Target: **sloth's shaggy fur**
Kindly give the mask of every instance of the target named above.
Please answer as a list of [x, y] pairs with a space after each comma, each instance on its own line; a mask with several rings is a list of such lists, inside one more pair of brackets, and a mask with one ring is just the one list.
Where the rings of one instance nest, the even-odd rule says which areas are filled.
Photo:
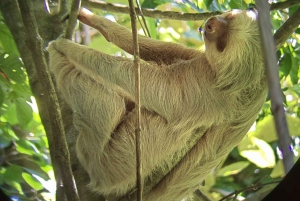
[[[170, 170], [151, 191], [145, 196], [146, 200], [157, 201], [166, 201], [181, 200], [193, 192], [205, 177], [232, 149], [244, 136], [253, 123], [265, 100], [267, 90], [257, 23], [252, 11], [239, 11], [235, 10], [221, 15], [206, 23], [204, 34], [206, 50], [203, 52], [176, 44], [159, 41], [139, 36], [141, 63], [141, 84], [142, 126], [141, 133], [143, 178], [149, 178], [154, 171]], [[64, 39], [51, 43], [48, 49], [50, 56], [50, 67], [55, 76], [58, 88], [74, 111], [74, 124], [80, 132], [77, 142], [77, 155], [92, 180], [90, 186], [96, 191], [106, 195], [112, 194], [123, 195], [135, 188], [136, 170], [134, 129], [135, 130], [135, 115], [134, 102], [135, 84], [133, 60], [108, 55]], [[131, 32], [125, 28], [104, 18], [82, 11], [78, 19], [95, 26], [109, 40], [129, 53], [133, 53]]]

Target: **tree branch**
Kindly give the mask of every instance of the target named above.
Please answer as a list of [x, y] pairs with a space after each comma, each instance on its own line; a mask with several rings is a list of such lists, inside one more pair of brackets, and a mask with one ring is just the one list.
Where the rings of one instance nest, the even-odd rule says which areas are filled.
[[[220, 14], [222, 12], [216, 11], [217, 12], [201, 13], [186, 13], [170, 11], [162, 11], [151, 9], [141, 9], [144, 16], [151, 17], [151, 18], [164, 19], [181, 20], [186, 21], [205, 20], [210, 17], [216, 15]], [[107, 3], [102, 1], [96, 0], [87, 0], [89, 1], [84, 1], [82, 2], [83, 6], [87, 6], [87, 7], [100, 9], [112, 12], [128, 14], [129, 12], [129, 7], [124, 5]], [[136, 13], [139, 13], [139, 9], [135, 8]]]
[[34, 14], [32, 10], [32, 4], [31, 0], [18, 0], [19, 5], [24, 24], [26, 24], [25, 28], [26, 34], [26, 39], [27, 45], [31, 52], [34, 63], [38, 76], [43, 88], [44, 94], [48, 97], [47, 102], [53, 137], [54, 149], [50, 151], [54, 152], [54, 155], [57, 160], [61, 173], [63, 183], [66, 191], [66, 195], [69, 201], [79, 201], [72, 173], [70, 166], [70, 158], [68, 149], [65, 137], [65, 133], [62, 121], [62, 119], [55, 90], [47, 64], [44, 53], [43, 46], [43, 41], [39, 35], [37, 26]]
[[[220, 14], [222, 12], [217, 11], [213, 12], [199, 13], [186, 13], [170, 11], [162, 11], [151, 9], [141, 9], [144, 16], [160, 19], [168, 19], [175, 20], [188, 21], [205, 20], [212, 16]], [[82, 2], [83, 6], [105, 10], [111, 12], [121, 13], [128, 14], [129, 12], [129, 7], [125, 5], [117, 4], [106, 3], [106, 2], [98, 0], [87, 0]], [[273, 10], [284, 9], [290, 7], [294, 5], [300, 4], [299, 0], [289, 0], [285, 2], [283, 2], [271, 4], [270, 9]], [[139, 13], [139, 9], [135, 7], [136, 13]]]
[[130, 14], [132, 30], [133, 41], [134, 55], [135, 81], [135, 91], [136, 113], [136, 126], [135, 133], [136, 155], [136, 179], [137, 197], [137, 201], [142, 201], [143, 186], [142, 177], [142, 173], [141, 152], [141, 142], [140, 138], [141, 132], [141, 114], [140, 93], [140, 57], [139, 52], [138, 35], [137, 31], [136, 18], [137, 18], [134, 6], [133, 0], [128, 0], [130, 8]]
[[295, 5], [300, 4], [299, 0], [288, 0], [284, 2], [280, 2], [271, 4], [270, 9], [271, 10], [278, 10], [288, 8]]
[[71, 10], [69, 14], [69, 19], [68, 24], [65, 35], [65, 38], [68, 39], [72, 40], [73, 33], [76, 27], [78, 14], [79, 13], [79, 9], [81, 5], [81, 0], [73, 0], [72, 3]]
[[276, 32], [274, 35], [276, 46], [276, 47], [278, 50], [289, 37], [299, 25], [300, 21], [300, 6], [289, 18]]
[[278, 137], [279, 147], [283, 155], [283, 162], [286, 175], [292, 167], [294, 163], [294, 159], [293, 152], [290, 150], [291, 140], [288, 129], [286, 120], [285, 113], [283, 106], [283, 100], [281, 88], [279, 78], [279, 74], [277, 65], [276, 50], [273, 37], [271, 31], [272, 28], [270, 20], [269, 9], [269, 5], [266, 1], [256, 0], [257, 7], [259, 14], [258, 20], [259, 24], [263, 52], [268, 83], [269, 88], [269, 92], [271, 100], [271, 110], [275, 120], [275, 124], [277, 132]]
[[[25, 34], [24, 25], [22, 21], [20, 12], [18, 8], [17, 0], [2, 0], [0, 3], [0, 9], [4, 19], [5, 23], [8, 27], [13, 37], [27, 72], [31, 89], [32, 92], [36, 100], [39, 110], [40, 117], [46, 132], [47, 137], [49, 144], [49, 150], [54, 150], [53, 144], [53, 140], [51, 126], [49, 122], [49, 115], [47, 109], [46, 101], [46, 97], [42, 95], [43, 91], [40, 83], [36, 74], [36, 73], [32, 57], [29, 48], [26, 46], [24, 38], [25, 38]], [[57, 189], [59, 189], [59, 181], [61, 181], [61, 176], [59, 168], [55, 157], [54, 152], [50, 151], [50, 155], [53, 168], [55, 176], [55, 180], [57, 181]], [[56, 193], [56, 197], [59, 198], [61, 191]]]

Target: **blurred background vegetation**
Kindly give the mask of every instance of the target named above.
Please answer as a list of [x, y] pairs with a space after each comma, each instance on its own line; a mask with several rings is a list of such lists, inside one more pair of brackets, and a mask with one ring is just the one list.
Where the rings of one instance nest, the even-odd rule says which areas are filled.
[[[12, 36], [0, 12], [0, 188], [15, 200], [54, 200], [56, 187], [48, 147], [48, 143], [35, 100], [31, 92], [26, 71]], [[212, 200], [218, 200], [228, 194], [251, 186], [280, 180], [284, 173], [282, 162], [282, 157], [278, 148], [278, 142], [275, 128], [270, 110], [270, 102], [267, 98], [264, 106], [251, 130], [241, 143], [230, 153], [225, 161], [210, 174], [206, 177], [205, 186], [199, 187]], [[277, 51], [277, 55], [280, 73], [282, 92], [284, 96], [284, 104], [291, 137], [293, 141], [292, 147], [295, 157], [295, 162], [299, 158], [300, 132], [300, 87], [299, 82], [300, 70], [300, 28], [298, 28], [285, 44]], [[200, 50], [204, 48], [204, 43], [198, 28], [203, 25], [204, 21], [193, 21], [163, 20], [146, 17], [146, 22], [152, 37], [159, 40], [183, 44]], [[217, 11], [222, 12], [233, 9], [246, 9], [255, 2], [250, 0], [146, 0], [140, 1], [142, 8], [151, 8], [163, 11], [175, 11], [187, 13], [197, 13]], [[129, 55], [112, 44], [107, 42], [104, 37], [94, 30], [83, 25], [79, 25], [76, 34], [76, 41], [109, 54], [129, 57]], [[272, 24], [275, 32], [299, 6], [299, 3], [293, 6], [278, 10], [272, 10], [271, 15]], [[130, 28], [130, 18], [128, 14], [121, 14], [95, 9], [93, 11], [129, 28]], [[240, 200], [252, 194], [255, 190], [251, 189], [239, 193], [236, 199]], [[109, 0], [105, 2], [128, 5], [127, 0]], [[143, 35], [143, 30], [139, 28], [139, 33]], [[48, 0], [50, 4], [56, 2]], [[276, 0], [269, 3], [277, 3]]]

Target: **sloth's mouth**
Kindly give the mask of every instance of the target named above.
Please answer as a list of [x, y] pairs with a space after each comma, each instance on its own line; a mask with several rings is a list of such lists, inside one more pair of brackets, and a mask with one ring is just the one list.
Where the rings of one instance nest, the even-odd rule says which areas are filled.
[[207, 34], [208, 33], [204, 30], [203, 34], [203, 38], [209, 41], [211, 40], [207, 37], [206, 33]]

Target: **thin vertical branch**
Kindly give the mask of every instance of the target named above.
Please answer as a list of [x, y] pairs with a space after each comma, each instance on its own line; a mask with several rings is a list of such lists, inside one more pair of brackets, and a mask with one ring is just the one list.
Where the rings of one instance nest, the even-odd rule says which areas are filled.
[[285, 172], [287, 174], [294, 164], [293, 159], [293, 154], [290, 149], [291, 143], [291, 139], [289, 135], [285, 113], [283, 106], [283, 100], [282, 93], [280, 85], [276, 54], [276, 49], [273, 36], [271, 32], [272, 28], [270, 21], [270, 14], [269, 5], [267, 0], [256, 0], [256, 3], [259, 14], [258, 20], [259, 24], [263, 52], [267, 77], [269, 88], [269, 92], [271, 100], [271, 111], [274, 116], [277, 133], [278, 137], [279, 147], [283, 155], [283, 160]]
[[[145, 33], [144, 27], [143, 30], [146, 36], [147, 35], [149, 37], [151, 37], [150, 31], [149, 30], [144, 16], [142, 11], [141, 6], [139, 2], [139, 0], [136, 0], [136, 2], [139, 12], [139, 14], [142, 18], [142, 20], [144, 24], [146, 31]], [[143, 27], [141, 21], [139, 20], [140, 23], [142, 27]]]
[[65, 38], [68, 39], [72, 40], [73, 33], [75, 29], [80, 6], [81, 6], [81, 0], [74, 0], [72, 1], [71, 10], [69, 14], [69, 17], [68, 24], [65, 35]]
[[49, 116], [49, 120], [51, 123], [52, 132], [53, 136], [53, 148], [54, 155], [60, 169], [61, 174], [67, 198], [70, 201], [79, 201], [79, 200], [70, 165], [70, 157], [65, 136], [64, 125], [63, 127], [62, 119], [57, 97], [55, 90], [47, 64], [44, 53], [43, 45], [43, 41], [38, 33], [38, 29], [34, 14], [32, 8], [33, 6], [31, 0], [18, 0], [19, 5], [24, 25], [25, 25], [26, 38], [26, 42], [28, 47], [31, 51], [32, 56], [34, 59], [34, 63], [38, 76], [43, 88], [45, 94], [48, 98], [47, 101]]
[[141, 117], [140, 96], [140, 63], [139, 50], [138, 39], [136, 21], [136, 15], [133, 0], [129, 0], [130, 13], [132, 29], [133, 40], [134, 50], [134, 65], [136, 70], [135, 73], [135, 77], [136, 95], [135, 99], [136, 103], [136, 118], [137, 116], [136, 124], [136, 128], [135, 132], [136, 138], [136, 177], [137, 197], [137, 201], [142, 201], [142, 194], [143, 188], [142, 179], [141, 174], [142, 176], [141, 152], [140, 134], [141, 128]]

